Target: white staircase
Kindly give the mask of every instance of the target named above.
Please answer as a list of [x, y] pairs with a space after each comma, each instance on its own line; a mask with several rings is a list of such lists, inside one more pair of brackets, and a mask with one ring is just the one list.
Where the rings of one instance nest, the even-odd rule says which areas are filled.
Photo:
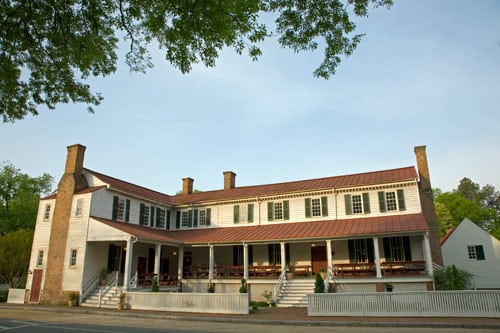
[[313, 279], [291, 279], [289, 280], [284, 280], [280, 291], [277, 296], [276, 306], [281, 307], [307, 307], [307, 294], [314, 292], [315, 280]]
[[116, 288], [114, 287], [109, 289], [105, 292], [100, 290], [105, 290], [98, 287], [93, 290], [81, 303], [81, 306], [95, 307], [104, 308], [111, 308], [116, 309], [118, 304], [120, 300], [120, 295], [122, 291], [121, 288]]

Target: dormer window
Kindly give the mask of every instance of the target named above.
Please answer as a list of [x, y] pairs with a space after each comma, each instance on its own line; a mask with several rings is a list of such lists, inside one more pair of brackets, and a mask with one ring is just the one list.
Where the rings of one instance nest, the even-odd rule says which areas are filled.
[[328, 216], [328, 209], [327, 198], [328, 197], [324, 196], [320, 198], [306, 198], [305, 201], [305, 216], [308, 217], [313, 217]]
[[346, 215], [361, 214], [366, 214], [370, 213], [370, 206], [369, 193], [364, 193], [360, 194], [353, 195], [349, 194], [344, 195], [345, 207]]
[[121, 198], [117, 196], [114, 196], [113, 201], [112, 220], [117, 221], [122, 221], [127, 222], [129, 221], [130, 211], [130, 200], [128, 199]]
[[379, 204], [380, 212], [395, 211], [402, 211], [406, 210], [406, 206], [404, 194], [404, 189], [399, 189], [396, 191], [382, 191], [378, 192]]
[[289, 212], [289, 203], [288, 199], [283, 201], [275, 202], [268, 202], [268, 219], [269, 221], [280, 220], [288, 220], [290, 219]]

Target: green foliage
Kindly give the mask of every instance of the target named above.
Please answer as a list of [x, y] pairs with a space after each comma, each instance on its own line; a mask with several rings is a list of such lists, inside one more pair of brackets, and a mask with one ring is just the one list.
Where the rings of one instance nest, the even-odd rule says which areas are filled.
[[0, 237], [0, 280], [8, 283], [10, 288], [24, 288], [26, 281], [26, 276], [30, 255], [33, 236], [33, 231], [22, 229], [8, 233]]
[[0, 303], [6, 302], [8, 298], [8, 289], [6, 290], [0, 290]]
[[155, 275], [152, 279], [151, 284], [151, 291], [154, 292], [158, 292], [159, 290], [158, 281], [156, 276]]
[[[369, 6], [390, 8], [393, 0], [256, 0], [222, 1], [217, 0], [191, 1], [128, 0], [72, 1], [39, 0], [35, 1], [0, 1], [0, 65], [0, 112], [4, 122], [21, 119], [30, 114], [36, 115], [38, 106], [43, 105], [52, 110], [57, 104], [73, 102], [88, 104], [90, 113], [102, 100], [100, 93], [93, 93], [85, 80], [90, 77], [107, 76], [116, 71], [118, 58], [117, 53], [119, 39], [123, 37], [128, 44], [128, 52], [125, 60], [132, 71], [143, 72], [152, 66], [147, 48], [151, 44], [158, 45], [165, 54], [166, 60], [183, 73], [189, 72], [193, 64], [200, 63], [213, 68], [222, 48], [232, 48], [239, 54], [246, 50], [251, 59], [256, 60], [262, 53], [259, 44], [267, 38], [276, 37], [279, 44], [296, 52], [314, 50], [324, 48], [324, 59], [314, 73], [316, 77], [328, 78], [333, 75], [342, 58], [351, 54], [360, 42], [363, 34], [353, 34], [356, 26], [351, 17], [363, 17], [368, 15]], [[275, 18], [274, 24], [261, 23], [263, 16]]]
[[320, 273], [316, 273], [316, 274], [315, 284], [314, 293], [324, 293], [325, 289], [325, 286], [324, 281]]
[[239, 293], [247, 293], [247, 286], [246, 279], [242, 279], [241, 281], [241, 285], [239, 289]]
[[434, 273], [434, 277], [436, 290], [467, 290], [473, 288], [473, 281], [474, 275], [464, 270], [458, 268], [454, 265], [450, 265], [437, 270]]
[[434, 190], [435, 200], [435, 206], [439, 230], [441, 237], [450, 229], [457, 225], [466, 217], [494, 235], [498, 238], [500, 234], [500, 193], [491, 185], [487, 185], [483, 187], [467, 178], [463, 178], [456, 189], [452, 192], [447, 192], [443, 193], [439, 190]]
[[20, 229], [33, 229], [35, 224], [40, 195], [49, 193], [52, 185], [53, 179], [50, 175], [45, 174], [40, 177], [33, 178], [26, 174], [22, 173], [10, 163], [4, 162], [1, 167], [0, 172], [0, 235]]

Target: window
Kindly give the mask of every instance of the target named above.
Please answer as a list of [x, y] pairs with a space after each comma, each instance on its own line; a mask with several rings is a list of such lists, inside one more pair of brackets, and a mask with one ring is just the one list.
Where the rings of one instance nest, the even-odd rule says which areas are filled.
[[268, 202], [268, 219], [269, 221], [278, 220], [289, 220], [289, 202], [290, 201], [287, 200], [280, 202]]
[[344, 195], [346, 215], [359, 214], [366, 214], [370, 213], [370, 206], [369, 193], [363, 193], [359, 195], [352, 195], [348, 194]]
[[403, 212], [406, 208], [404, 193], [404, 189], [399, 189], [396, 191], [388, 191], [386, 192], [382, 191], [378, 192], [379, 204], [380, 212], [394, 211], [398, 210]]
[[50, 217], [51, 204], [50, 206], [50, 204], [46, 204], [45, 206], [43, 218], [44, 221], [48, 221]]
[[246, 205], [234, 205], [233, 208], [233, 223], [247, 222], [249, 223], [253, 222], [253, 204], [250, 204]]
[[348, 240], [348, 245], [349, 259], [351, 263], [366, 262], [374, 262], [374, 254], [373, 239], [369, 238], [364, 239], [358, 239]]
[[205, 225], [206, 225], [206, 211], [204, 210], [200, 210], [199, 213], [199, 224], [200, 226]]
[[182, 212], [181, 221], [181, 226], [184, 227], [189, 227], [190, 225], [189, 216], [188, 211], [184, 211]]
[[467, 247], [469, 259], [476, 260], [485, 260], [485, 258], [484, 249], [482, 245], [468, 245]]
[[130, 209], [130, 200], [128, 199], [124, 199], [117, 196], [116, 195], [113, 199], [113, 201], [112, 220], [128, 222], [129, 221]]
[[268, 244], [268, 257], [269, 265], [277, 265], [281, 264], [281, 248], [280, 244]]
[[140, 204], [139, 221], [139, 225], [148, 226], [149, 222], [149, 217], [150, 207], [143, 204]]
[[159, 228], [164, 229], [165, 227], [165, 209], [164, 209], [157, 207], [156, 210], [156, 228]]
[[76, 266], [77, 253], [77, 249], [71, 249], [70, 256], [70, 261], [69, 266], [71, 267]]
[[83, 199], [77, 199], [75, 212], [75, 216], [77, 217], [81, 217], [83, 213]]
[[43, 260], [44, 252], [43, 250], [39, 250], [38, 253], [36, 264], [37, 267], [41, 267], [43, 264]]
[[328, 214], [328, 209], [327, 198], [325, 195], [324, 197], [318, 198], [306, 198], [305, 201], [305, 216], [308, 217], [312, 217], [327, 216]]
[[385, 259], [387, 261], [412, 261], [411, 251], [410, 240], [409, 236], [404, 236], [402, 237], [393, 237], [383, 238], [383, 243]]

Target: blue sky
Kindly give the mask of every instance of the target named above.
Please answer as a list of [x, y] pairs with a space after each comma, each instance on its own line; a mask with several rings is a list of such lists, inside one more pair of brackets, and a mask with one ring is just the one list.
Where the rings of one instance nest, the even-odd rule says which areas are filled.
[[280, 48], [273, 39], [263, 44], [263, 55], [256, 63], [229, 50], [223, 52], [215, 68], [194, 67], [191, 73], [184, 75], [163, 60], [161, 53], [151, 49], [155, 66], [145, 74], [131, 73], [122, 61], [115, 76], [90, 80], [95, 91], [101, 92], [105, 98], [94, 114], [87, 113], [85, 104], [60, 105], [55, 111], [40, 110], [40, 115], [9, 124], [0, 124], [0, 161], [9, 161], [33, 177], [48, 171], [58, 181], [64, 169], [66, 146], [77, 143], [87, 146], [85, 167], [172, 195], [181, 189], [183, 176], [194, 178], [194, 188], [201, 190], [222, 189], [224, 171], [231, 170], [237, 174], [236, 185], [243, 186], [332, 176], [416, 165], [413, 149], [415, 145], [426, 145], [432, 185], [445, 191], [453, 189], [464, 176], [482, 185], [491, 184], [500, 190], [500, 42], [500, 0], [396, 0], [393, 8], [372, 10], [369, 17], [358, 20], [357, 32], [367, 34], [352, 56], [344, 58], [335, 76], [328, 80], [314, 78], [312, 73], [322, 59], [322, 52], [296, 54]]

